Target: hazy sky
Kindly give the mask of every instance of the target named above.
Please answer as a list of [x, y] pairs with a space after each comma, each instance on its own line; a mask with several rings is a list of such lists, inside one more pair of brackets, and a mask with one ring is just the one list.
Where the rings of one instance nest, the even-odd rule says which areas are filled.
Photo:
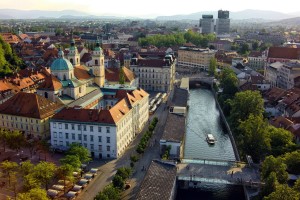
[[37, 9], [40, 10], [58, 10], [73, 9], [97, 15], [112, 14], [122, 16], [136, 16], [147, 17], [161, 15], [188, 14], [201, 11], [213, 11], [221, 9], [232, 11], [238, 11], [246, 9], [251, 9], [268, 10], [279, 11], [285, 13], [300, 11], [300, 0], [286, 0], [282, 1], [260, 0], [182, 0], [184, 1], [176, 0], [103, 0], [0, 0], [0, 8], [9, 8], [27, 10]]

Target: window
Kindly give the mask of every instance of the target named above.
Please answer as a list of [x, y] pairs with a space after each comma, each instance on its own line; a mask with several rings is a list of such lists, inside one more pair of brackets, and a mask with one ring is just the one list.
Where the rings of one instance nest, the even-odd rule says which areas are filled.
[[110, 137], [105, 138], [107, 139], [106, 142], [109, 143], [110, 143]]
[[62, 138], [62, 132], [59, 132], [59, 138]]
[[84, 141], [87, 141], [87, 135], [83, 135]]
[[98, 132], [101, 132], [102, 131], [102, 127], [99, 126], [98, 128]]
[[54, 145], [57, 145], [57, 140], [54, 140]]
[[69, 141], [66, 141], [66, 146], [69, 146]]
[[84, 142], [84, 147], [87, 148], [87, 144], [85, 143]]
[[78, 125], [78, 130], [81, 130], [81, 125]]
[[78, 140], [82, 140], [82, 135], [80, 134], [78, 134]]
[[83, 130], [86, 131], [86, 125], [83, 125]]
[[59, 145], [62, 146], [63, 146], [63, 141], [59, 141]]
[[107, 151], [110, 151], [110, 146], [107, 146]]
[[59, 129], [62, 129], [62, 124], [60, 122], [58, 125]]
[[106, 133], [110, 133], [110, 127], [106, 127]]
[[54, 138], [57, 138], [57, 132], [54, 132], [53, 135]]
[[90, 135], [90, 141], [93, 142], [94, 140], [93, 135]]
[[53, 128], [56, 128], [56, 123], [53, 123]]
[[107, 154], [107, 158], [110, 158], [110, 154]]
[[74, 124], [71, 124], [72, 130], [75, 130], [75, 128]]
[[72, 133], [72, 140], [75, 140], [75, 133]]
[[69, 139], [69, 133], [65, 133], [65, 138], [68, 139]]
[[98, 136], [98, 142], [102, 142], [102, 136]]
[[101, 153], [102, 150], [102, 145], [99, 145], [98, 148]]
[[94, 150], [94, 144], [90, 144], [90, 149], [93, 150]]
[[90, 132], [93, 132], [93, 126], [90, 126]]
[[82, 91], [81, 87], [79, 87], [79, 93], [83, 92]]
[[65, 128], [67, 131], [68, 127], [68, 124], [65, 124]]

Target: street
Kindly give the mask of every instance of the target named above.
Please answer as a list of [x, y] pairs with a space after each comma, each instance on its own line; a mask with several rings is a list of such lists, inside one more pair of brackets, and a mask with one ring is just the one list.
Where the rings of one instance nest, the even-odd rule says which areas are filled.
[[[102, 160], [94, 161], [88, 165], [89, 168], [99, 168], [99, 175], [95, 177], [82, 193], [80, 193], [77, 199], [84, 200], [91, 200], [107, 185], [111, 182], [114, 175], [117, 169], [124, 166], [129, 168], [130, 164], [130, 155], [137, 154], [135, 150], [143, 134], [148, 128], [148, 123], [144, 128], [142, 132], [137, 136], [129, 146], [124, 154], [119, 158], [114, 160], [108, 161], [104, 161]], [[162, 103], [159, 107], [154, 114], [149, 117], [150, 123], [154, 117], [158, 117], [158, 122], [153, 135], [149, 142], [149, 146], [146, 148], [145, 153], [141, 156], [139, 161], [135, 163], [134, 169], [132, 177], [129, 181], [131, 185], [131, 188], [125, 191], [121, 199], [132, 199], [134, 198], [143, 179], [147, 170], [142, 171], [142, 167], [148, 168], [150, 164], [153, 159], [160, 159], [159, 150], [159, 141], [163, 133], [164, 126], [167, 116], [168, 110], [164, 108], [167, 106], [166, 103]], [[173, 95], [172, 91], [169, 97]]]

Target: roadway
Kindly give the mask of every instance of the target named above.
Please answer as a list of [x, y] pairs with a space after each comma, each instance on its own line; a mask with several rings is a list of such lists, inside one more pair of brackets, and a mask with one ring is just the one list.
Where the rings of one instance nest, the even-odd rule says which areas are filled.
[[[125, 152], [120, 158], [112, 160], [96, 160], [89, 164], [88, 168], [99, 168], [99, 173], [76, 199], [83, 200], [93, 200], [95, 196], [107, 186], [111, 182], [114, 175], [117, 169], [124, 166], [129, 168], [130, 164], [130, 156], [136, 154], [136, 148], [143, 134], [148, 128], [149, 124], [144, 127], [143, 131], [139, 134], [137, 136], [129, 146]], [[146, 170], [142, 171], [142, 167], [148, 168], [152, 160], [160, 158], [159, 149], [159, 141], [162, 135], [168, 111], [166, 108], [166, 103], [162, 103], [153, 115], [149, 117], [149, 123], [154, 117], [158, 117], [159, 120], [155, 129], [152, 137], [149, 142], [149, 146], [146, 148], [145, 153], [141, 156], [139, 161], [135, 163], [134, 169], [132, 177], [129, 181], [131, 185], [131, 188], [124, 192], [122, 199], [134, 199], [134, 198], [145, 175]], [[173, 90], [168, 98], [172, 95]]]

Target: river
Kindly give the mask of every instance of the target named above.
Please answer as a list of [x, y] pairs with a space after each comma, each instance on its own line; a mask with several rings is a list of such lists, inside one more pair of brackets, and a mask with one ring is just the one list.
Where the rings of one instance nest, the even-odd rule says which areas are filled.
[[[235, 160], [234, 152], [232, 146], [230, 139], [227, 133], [224, 131], [220, 122], [220, 114], [218, 109], [212, 91], [205, 89], [191, 89], [188, 105], [189, 105], [189, 111], [187, 119], [187, 127], [185, 144], [184, 155], [184, 159], [205, 159], [228, 160]], [[195, 199], [214, 200], [224, 200], [231, 199], [244, 200], [244, 194], [242, 186], [237, 186], [217, 184], [203, 184], [201, 188], [188, 190], [179, 189], [177, 193], [177, 200], [184, 200], [186, 199], [191, 200]], [[206, 136], [207, 133], [212, 133], [217, 141], [214, 145], [209, 145], [206, 141]]]

